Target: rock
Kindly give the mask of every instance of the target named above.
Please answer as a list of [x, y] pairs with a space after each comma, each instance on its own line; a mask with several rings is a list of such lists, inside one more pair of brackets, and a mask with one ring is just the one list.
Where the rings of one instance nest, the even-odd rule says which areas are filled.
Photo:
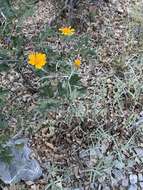
[[35, 184], [31, 186], [31, 190], [37, 190], [37, 188]]
[[26, 181], [26, 183], [25, 181], [26, 185], [31, 186], [35, 183], [32, 181]]
[[143, 111], [140, 112], [140, 117], [143, 117]]
[[2, 160], [0, 160], [0, 178], [4, 183], [9, 184], [19, 182], [20, 180], [27, 181], [33, 181], [37, 179], [42, 175], [42, 171], [37, 160], [33, 159], [30, 158], [31, 150], [28, 146], [27, 144], [27, 140], [23, 139], [16, 139], [18, 140], [12, 139], [4, 146], [8, 146], [11, 152], [12, 158], [9, 164], [6, 163]]
[[136, 184], [137, 182], [137, 175], [133, 174], [131, 174], [130, 177], [130, 183], [132, 184]]
[[118, 4], [117, 8], [117, 12], [121, 13], [120, 14], [124, 13], [124, 11], [122, 7]]
[[143, 157], [143, 148], [138, 148], [140, 147], [134, 149], [136, 153], [139, 157]]
[[131, 184], [133, 185], [130, 185], [128, 190], [137, 190], [137, 185], [135, 184]]

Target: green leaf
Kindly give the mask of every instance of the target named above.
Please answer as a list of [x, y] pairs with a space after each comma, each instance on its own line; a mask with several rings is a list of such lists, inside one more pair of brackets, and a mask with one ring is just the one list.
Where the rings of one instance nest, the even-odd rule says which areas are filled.
[[5, 99], [6, 95], [8, 92], [9, 91], [2, 89], [4, 88], [0, 88], [0, 108], [2, 108], [5, 104]]
[[52, 87], [51, 83], [48, 83], [48, 84], [40, 88], [40, 95], [43, 96], [48, 96], [50, 98], [54, 96], [54, 89]]
[[80, 85], [81, 83], [80, 82], [80, 78], [78, 74], [73, 74], [70, 79], [69, 81], [70, 85]]
[[1, 87], [0, 88], [0, 96], [2, 96], [8, 93], [8, 90], [6, 90]]
[[8, 124], [6, 120], [5, 121], [5, 116], [2, 114], [0, 114], [0, 129], [3, 129], [8, 128]]
[[9, 0], [0, 0], [0, 6], [1, 10], [5, 16], [5, 17], [9, 18], [13, 16], [14, 16], [14, 12], [12, 8], [12, 6]]
[[5, 102], [4, 100], [0, 98], [0, 108], [2, 108], [4, 106]]
[[15, 146], [18, 150], [22, 150], [24, 146], [24, 143], [19, 143], [21, 144], [15, 144]]
[[58, 89], [58, 95], [61, 97], [66, 97], [68, 92], [68, 87], [66, 83], [66, 81], [62, 81], [64, 82], [59, 82], [57, 87]]
[[0, 51], [0, 60], [10, 59], [9, 58], [9, 51], [3, 48], [1, 48]]
[[43, 100], [39, 101], [38, 105], [40, 106], [38, 107], [40, 111], [51, 110], [52, 110], [59, 107], [61, 103], [60, 100], [53, 99], [49, 99], [47, 100]]
[[7, 65], [8, 64], [3, 63], [0, 63], [0, 72], [7, 71], [11, 68]]
[[9, 147], [4, 147], [6, 148], [0, 148], [0, 159], [4, 161], [5, 163], [10, 164], [11, 160], [12, 160], [12, 156], [11, 151]]

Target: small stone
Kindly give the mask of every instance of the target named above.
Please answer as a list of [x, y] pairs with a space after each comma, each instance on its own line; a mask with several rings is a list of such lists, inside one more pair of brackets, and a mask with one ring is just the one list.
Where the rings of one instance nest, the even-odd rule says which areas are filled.
[[130, 185], [128, 190], [137, 190], [137, 185], [135, 184], [131, 185]]
[[122, 186], [124, 187], [128, 187], [129, 182], [128, 178], [124, 178], [122, 181]]
[[26, 185], [30, 186], [34, 184], [34, 182], [32, 181], [26, 181], [26, 183], [25, 181]]
[[140, 117], [143, 117], [143, 111], [140, 112]]
[[143, 148], [138, 148], [140, 147], [136, 148], [135, 149], [136, 154], [140, 157], [143, 157]]
[[108, 85], [109, 84], [113, 82], [112, 81], [109, 77], [107, 80]]
[[35, 184], [31, 186], [31, 190], [36, 190], [37, 189]]
[[133, 174], [131, 174], [130, 177], [130, 183], [132, 184], [136, 184], [137, 182], [137, 175]]
[[138, 175], [138, 177], [139, 181], [143, 181], [143, 176], [140, 172]]
[[122, 7], [120, 6], [118, 6], [117, 10], [120, 14], [124, 13], [124, 11]]

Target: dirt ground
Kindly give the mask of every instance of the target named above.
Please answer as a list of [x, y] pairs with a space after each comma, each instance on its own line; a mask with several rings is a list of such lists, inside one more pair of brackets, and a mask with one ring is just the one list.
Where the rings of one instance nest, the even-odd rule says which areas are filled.
[[[66, 109], [58, 113], [52, 112], [43, 117], [35, 113], [35, 117], [29, 124], [29, 130], [33, 127], [33, 132], [30, 136], [27, 130], [24, 135], [29, 137], [31, 146], [33, 150], [33, 155], [39, 162], [43, 170], [43, 177], [35, 182], [30, 182], [13, 185], [7, 187], [3, 187], [3, 190], [22, 190], [26, 189], [30, 190], [42, 190], [47, 189], [56, 190], [60, 189], [69, 190], [106, 190], [127, 189], [132, 190], [143, 189], [143, 180], [142, 171], [143, 173], [142, 161], [136, 161], [135, 165], [133, 162], [137, 159], [138, 153], [124, 149], [123, 156], [120, 151], [120, 144], [123, 144], [132, 137], [134, 131], [129, 132], [120, 128], [124, 121], [123, 117], [118, 115], [118, 109], [111, 103], [114, 97], [112, 77], [114, 73], [118, 73], [118, 67], [116, 67], [115, 60], [127, 53], [129, 35], [128, 31], [129, 13], [130, 7], [137, 2], [129, 0], [110, 0], [106, 2], [102, 0], [98, 0], [90, 2], [83, 0], [75, 9], [71, 20], [74, 24], [75, 28], [81, 33], [84, 31], [90, 35], [92, 40], [92, 48], [97, 49], [97, 53], [96, 62], [92, 60], [85, 60], [82, 64], [80, 74], [82, 77], [82, 81], [87, 88], [87, 95], [82, 99], [78, 100], [78, 104], [84, 117], [83, 121], [74, 117], [70, 120]], [[22, 29], [22, 33], [29, 38], [29, 43], [26, 48], [28, 50], [32, 48], [30, 40], [32, 36], [44, 28], [45, 25], [67, 23], [67, 17], [60, 17], [55, 21], [57, 10], [57, 6], [51, 1], [37, 1], [33, 15], [24, 20]], [[19, 108], [24, 106], [24, 110], [30, 112], [34, 105], [37, 98], [37, 94], [31, 92], [24, 82], [24, 78], [17, 72], [13, 70], [1, 77], [1, 82], [3, 86], [7, 85], [8, 88], [13, 89], [9, 98], [9, 103], [13, 106], [19, 103]], [[94, 105], [95, 94], [100, 93], [100, 85], [102, 80], [106, 82], [107, 93], [105, 97], [99, 101], [99, 104]], [[97, 107], [99, 110], [104, 107], [103, 104], [104, 103], [108, 113], [105, 118], [104, 112], [95, 121], [96, 113], [93, 113], [93, 106]], [[25, 67], [22, 70], [26, 79], [34, 83], [33, 78], [35, 78], [34, 74]], [[10, 118], [9, 122], [13, 125], [13, 130], [17, 122], [14, 118]], [[131, 113], [127, 108], [124, 112], [124, 117], [128, 118]], [[100, 124], [106, 130], [102, 134], [99, 128]], [[121, 157], [122, 163], [117, 157], [116, 150]], [[95, 85], [97, 89], [99, 84], [99, 91], [95, 91]], [[139, 147], [143, 145], [136, 140]], [[115, 143], [112, 139], [111, 136], [115, 137]], [[140, 150], [139, 154], [143, 154], [143, 150]], [[141, 110], [137, 110], [138, 115]], [[111, 126], [117, 126], [115, 129]], [[129, 161], [125, 160], [130, 157]]]

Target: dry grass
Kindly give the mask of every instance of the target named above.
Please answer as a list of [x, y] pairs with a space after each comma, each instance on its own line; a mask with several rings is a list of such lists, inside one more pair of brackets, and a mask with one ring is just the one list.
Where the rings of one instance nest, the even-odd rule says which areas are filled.
[[[112, 1], [108, 4], [102, 1], [94, 5], [87, 5], [83, 3], [85, 9], [78, 18], [86, 23], [86, 33], [83, 28], [75, 23], [80, 35], [88, 34], [91, 40], [90, 49], [96, 50], [96, 55], [91, 58], [84, 58], [80, 72], [82, 81], [87, 88], [87, 92], [86, 96], [73, 102], [69, 105], [64, 105], [61, 110], [57, 108], [57, 112], [46, 112], [42, 115], [38, 112], [34, 112], [34, 119], [19, 111], [22, 107], [30, 113], [33, 108], [38, 97], [36, 93], [31, 94], [25, 86], [21, 77], [18, 79], [18, 83], [22, 84], [20, 99], [15, 96], [18, 105], [20, 105], [19, 109], [12, 113], [12, 117], [16, 117], [16, 115], [22, 116], [24, 122], [23, 127], [29, 125], [24, 134], [29, 136], [31, 140], [31, 144], [41, 165], [44, 169], [44, 178], [34, 183], [37, 189], [63, 189], [72, 187], [92, 189], [98, 189], [101, 185], [104, 190], [107, 186], [111, 189], [120, 189], [122, 185], [120, 185], [124, 179], [128, 178], [131, 173], [136, 175], [143, 172], [141, 152], [137, 153], [135, 148], [142, 148], [142, 123], [135, 128], [133, 124], [140, 119], [139, 115], [142, 110], [143, 99], [142, 88], [143, 81], [142, 76], [142, 13], [138, 7], [139, 3], [127, 1]], [[27, 18], [22, 25], [22, 30], [25, 35], [32, 40], [34, 35], [40, 33], [40, 31], [45, 32], [43, 29], [55, 14], [55, 9], [51, 2], [39, 1], [32, 16]], [[23, 70], [29, 81], [37, 80], [34, 74], [25, 67]], [[51, 42], [49, 39], [45, 43], [51, 44], [58, 49], [57, 43], [58, 39], [54, 38]], [[66, 17], [60, 17], [57, 23], [66, 23]], [[130, 6], [131, 5], [138, 11], [131, 11]], [[6, 77], [12, 78], [12, 75], [6, 73]], [[26, 189], [32, 189], [32, 186], [27, 185]], [[62, 45], [65, 46], [65, 42], [61, 41]], [[7, 85], [14, 84], [11, 78], [11, 83]], [[75, 17], [77, 20], [77, 11]]]

